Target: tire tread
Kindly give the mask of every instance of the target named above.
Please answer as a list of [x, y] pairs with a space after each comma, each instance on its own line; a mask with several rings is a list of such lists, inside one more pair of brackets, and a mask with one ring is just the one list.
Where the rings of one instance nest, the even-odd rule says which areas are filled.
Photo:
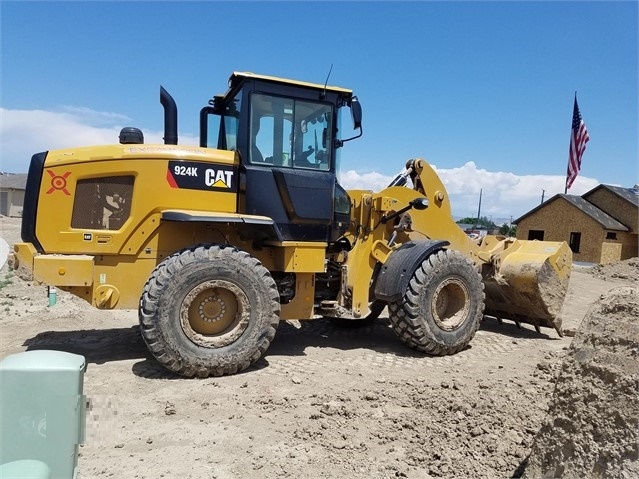
[[[403, 297], [397, 302], [389, 304], [389, 315], [391, 326], [402, 342], [413, 349], [435, 356], [452, 355], [464, 349], [471, 341], [479, 327], [483, 312], [485, 295], [480, 275], [470, 260], [460, 253], [452, 250], [439, 250], [426, 258], [414, 272]], [[462, 326], [466, 329], [464, 336], [461, 340], [451, 341], [444, 331], [439, 329], [433, 320], [422, 315], [423, 308], [420, 304], [420, 297], [432, 276], [443, 268], [451, 268], [457, 270], [465, 271], [471, 300], [477, 302], [477, 311], [469, 315], [473, 318], [468, 318]]]
[[[167, 369], [186, 377], [197, 377], [220, 376], [234, 374], [247, 368], [261, 357], [268, 348], [275, 335], [279, 323], [280, 305], [277, 287], [270, 273], [259, 261], [244, 251], [225, 245], [199, 245], [176, 252], [169, 256], [157, 266], [146, 281], [139, 303], [139, 320], [142, 337], [152, 355]], [[183, 268], [193, 263], [221, 259], [227, 264], [235, 261], [238, 265], [238, 269], [247, 268], [255, 273], [259, 282], [263, 287], [259, 294], [265, 299], [264, 310], [260, 313], [268, 316], [265, 327], [258, 336], [256, 344], [251, 347], [247, 355], [233, 360], [226, 360], [220, 356], [215, 364], [204, 364], [181, 351], [169, 345], [159, 329], [159, 317], [161, 313], [159, 305], [160, 298], [176, 274]]]

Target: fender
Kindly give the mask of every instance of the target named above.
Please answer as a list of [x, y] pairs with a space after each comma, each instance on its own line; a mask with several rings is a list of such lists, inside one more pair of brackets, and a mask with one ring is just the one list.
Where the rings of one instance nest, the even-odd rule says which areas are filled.
[[161, 217], [163, 221], [196, 222], [202, 222], [235, 224], [240, 228], [251, 232], [252, 236], [258, 238], [278, 241], [282, 241], [282, 235], [278, 227], [270, 217], [261, 216], [218, 212], [214, 213], [186, 210], [164, 210]]
[[395, 302], [400, 300], [404, 293], [412, 276], [421, 263], [430, 255], [436, 251], [443, 249], [450, 244], [447, 240], [426, 240], [424, 241], [409, 241], [401, 245], [399, 249], [390, 254], [389, 258], [382, 266], [376, 280], [374, 292], [376, 298], [386, 302]]

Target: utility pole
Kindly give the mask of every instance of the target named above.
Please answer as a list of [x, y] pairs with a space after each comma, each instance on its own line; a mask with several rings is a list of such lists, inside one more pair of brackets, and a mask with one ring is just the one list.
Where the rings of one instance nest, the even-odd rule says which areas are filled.
[[474, 229], [476, 229], [478, 225], [480, 217], [481, 207], [482, 191], [484, 190], [480, 189], [479, 202], [477, 217], [477, 219], [475, 223]]

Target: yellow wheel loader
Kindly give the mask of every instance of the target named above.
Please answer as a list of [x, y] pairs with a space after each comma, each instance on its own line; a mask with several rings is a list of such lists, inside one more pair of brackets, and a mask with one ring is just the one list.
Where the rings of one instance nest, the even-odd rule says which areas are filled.
[[[434, 170], [422, 159], [409, 160], [404, 171], [383, 191], [344, 190], [337, 181], [338, 154], [346, 142], [362, 136], [362, 108], [350, 89], [239, 72], [231, 74], [228, 92], [214, 97], [200, 112], [200, 147], [178, 145], [176, 104], [165, 89], [159, 89], [165, 117], [164, 144], [145, 144], [140, 129], [123, 128], [119, 144], [35, 153], [29, 167], [20, 243], [14, 246], [14, 267], [38, 281], [75, 294], [96, 307], [138, 309], [141, 333], [150, 351], [167, 369], [188, 377], [231, 374], [247, 368], [266, 352], [281, 319], [311, 319], [319, 316], [358, 322], [374, 316], [388, 305], [391, 326], [407, 346], [432, 355], [453, 355], [468, 346], [484, 314], [556, 329], [561, 334], [558, 316], [565, 296], [572, 260], [567, 243], [528, 241], [489, 236], [476, 243], [453, 222], [448, 194]], [[350, 109], [355, 137], [343, 138], [338, 112]]]

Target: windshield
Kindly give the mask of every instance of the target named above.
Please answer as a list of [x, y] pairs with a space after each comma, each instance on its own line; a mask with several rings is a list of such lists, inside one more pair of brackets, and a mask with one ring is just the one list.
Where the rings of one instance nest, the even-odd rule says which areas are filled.
[[255, 93], [251, 95], [250, 149], [249, 160], [254, 164], [266, 164], [281, 167], [318, 169], [328, 171], [331, 167], [331, 158], [333, 108], [331, 104], [298, 100], [270, 95]]

